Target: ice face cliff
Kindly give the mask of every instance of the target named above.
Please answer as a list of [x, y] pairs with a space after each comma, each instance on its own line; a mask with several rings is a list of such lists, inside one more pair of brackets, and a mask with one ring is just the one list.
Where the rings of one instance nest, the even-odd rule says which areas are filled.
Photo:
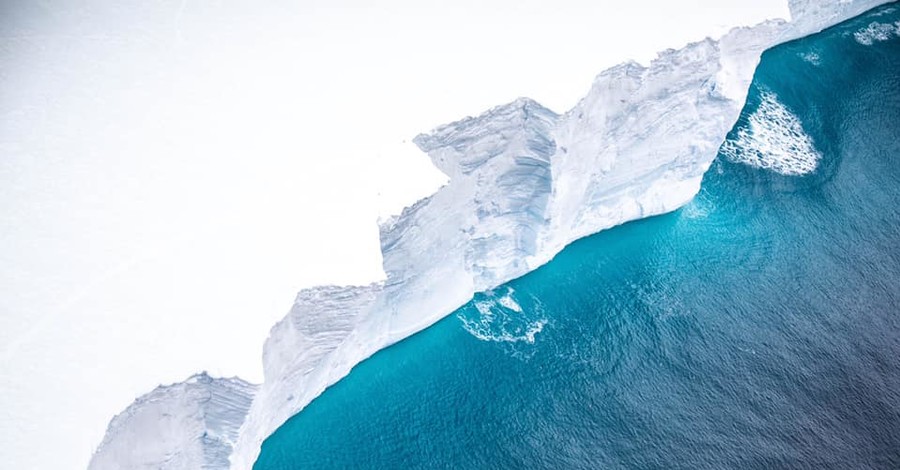
[[160, 387], [141, 397], [111, 421], [106, 436], [91, 461], [89, 468], [102, 469], [227, 469], [232, 448], [257, 387], [238, 379], [216, 379], [202, 372], [181, 383]]
[[[263, 440], [328, 387], [373, 353], [431, 325], [469, 300], [476, 291], [492, 288], [543, 265], [570, 242], [624, 222], [676, 210], [698, 192], [701, 180], [740, 112], [759, 57], [766, 48], [819, 31], [885, 2], [876, 0], [840, 1], [795, 0], [790, 3], [792, 21], [771, 21], [752, 27], [736, 28], [717, 41], [709, 39], [661, 53], [648, 67], [628, 62], [598, 75], [588, 95], [562, 116], [524, 98], [416, 137], [415, 142], [450, 179], [447, 185], [381, 225], [381, 242], [386, 282], [361, 287], [323, 287], [301, 291], [289, 315], [273, 327], [264, 348], [265, 379], [248, 408], [234, 407], [231, 428], [240, 425], [230, 458], [232, 469], [251, 469]], [[167, 449], [164, 455], [215, 453], [215, 463], [202, 468], [227, 468], [218, 456], [229, 447], [208, 445], [200, 431], [203, 421], [188, 420], [192, 430], [181, 433], [148, 425], [145, 420], [115, 418], [90, 468], [142, 468], [155, 455], [117, 451], [140, 434], [143, 444]], [[136, 414], [147, 406], [192, 410], [199, 398], [174, 385], [160, 401], [150, 399], [158, 390], [139, 400], [125, 414]], [[177, 457], [162, 468], [191, 468], [193, 460]]]

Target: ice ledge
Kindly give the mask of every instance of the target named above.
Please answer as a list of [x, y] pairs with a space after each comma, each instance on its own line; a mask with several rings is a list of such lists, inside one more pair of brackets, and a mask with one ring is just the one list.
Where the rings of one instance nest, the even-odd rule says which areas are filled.
[[141, 397], [111, 421], [104, 439], [87, 467], [92, 470], [145, 469], [164, 470], [211, 468], [228, 468], [231, 450], [258, 387], [237, 378], [214, 378], [205, 372], [195, 375], [182, 382], [157, 388]]
[[[556, 121], [558, 115], [529, 98], [519, 98], [513, 102], [495, 107], [477, 117], [469, 117], [459, 121], [441, 126], [426, 134], [420, 134], [413, 141], [424, 152], [428, 154], [435, 165], [452, 179], [473, 173], [479, 166], [502, 153], [509, 139], [519, 131], [549, 126]], [[484, 146], [490, 146], [492, 151], [472, 152], [472, 146], [477, 142]]]
[[[232, 446], [216, 445], [210, 461], [201, 436], [221, 436], [216, 429], [227, 429], [228, 443], [233, 442], [231, 469], [251, 469], [265, 438], [358, 363], [383, 348], [433, 324], [469, 300], [476, 291], [492, 288], [541, 266], [572, 241], [625, 222], [674, 210], [688, 202], [700, 188], [700, 181], [739, 114], [761, 54], [766, 48], [822, 30], [886, 2], [882, 0], [791, 0], [792, 21], [769, 21], [753, 27], [736, 28], [717, 41], [709, 39], [661, 53], [648, 67], [628, 62], [599, 74], [587, 96], [562, 116], [524, 98], [474, 117], [440, 127], [414, 140], [450, 179], [449, 184], [380, 225], [386, 282], [360, 287], [325, 287], [301, 291], [290, 314], [273, 328], [263, 351], [265, 379], [248, 410], [239, 405], [222, 414], [220, 428], [210, 427], [203, 410], [206, 396], [200, 379], [155, 390], [113, 420], [90, 468], [227, 468], [219, 457]], [[235, 394], [249, 400], [252, 392]], [[237, 441], [229, 440], [238, 425]]]

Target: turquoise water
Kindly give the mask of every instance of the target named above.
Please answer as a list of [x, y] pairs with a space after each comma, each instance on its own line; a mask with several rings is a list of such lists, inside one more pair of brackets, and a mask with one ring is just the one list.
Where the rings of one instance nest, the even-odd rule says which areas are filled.
[[791, 177], [733, 161], [722, 154], [712, 166], [695, 201], [675, 213], [631, 223], [576, 242], [545, 267], [475, 299], [433, 327], [373, 356], [265, 440], [256, 470], [280, 470], [307, 468], [822, 468], [900, 468], [900, 36], [863, 45], [854, 34], [875, 21], [889, 25], [900, 20], [895, 4], [808, 38], [777, 47], [763, 55], [743, 116], [729, 137], [732, 141], [748, 130], [761, 102], [772, 95], [798, 118], [821, 159], [814, 173]]

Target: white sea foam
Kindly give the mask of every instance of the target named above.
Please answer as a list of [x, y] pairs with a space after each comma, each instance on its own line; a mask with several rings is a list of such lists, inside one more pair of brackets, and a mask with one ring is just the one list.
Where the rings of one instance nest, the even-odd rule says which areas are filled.
[[691, 202], [684, 206], [682, 213], [683, 217], [687, 219], [702, 219], [708, 217], [713, 208], [712, 204], [704, 195], [702, 191]]
[[889, 7], [882, 9], [879, 11], [872, 14], [871, 16], [876, 17], [878, 17], [888, 15], [893, 13], [898, 9], [895, 7]]
[[515, 290], [511, 287], [507, 287], [508, 290], [505, 295], [498, 298], [497, 302], [508, 309], [521, 313], [522, 309], [513, 296]]
[[473, 302], [475, 309], [462, 309], [457, 314], [465, 330], [477, 338], [483, 341], [515, 343], [521, 342], [534, 343], [536, 335], [542, 331], [548, 321], [543, 314], [543, 310], [538, 302], [533, 302], [526, 311], [514, 297], [514, 289], [510, 287], [501, 287], [479, 295], [478, 299]]
[[800, 119], [780, 102], [773, 92], [762, 92], [761, 103], [757, 109], [748, 119], [748, 124], [738, 130], [736, 138], [728, 140], [722, 145], [721, 151], [732, 161], [770, 170], [786, 175], [797, 176], [815, 172], [822, 155], [815, 147], [812, 139], [804, 130]]
[[534, 344], [536, 335], [541, 332], [548, 321], [547, 319], [541, 319], [529, 324], [525, 330], [519, 333], [512, 333], [508, 331], [502, 330], [498, 332], [493, 330], [490, 321], [486, 324], [473, 321], [469, 319], [461, 318], [465, 330], [475, 337], [483, 341], [515, 343], [524, 342]]
[[805, 61], [813, 65], [817, 66], [821, 65], [821, 56], [814, 51], [800, 53], [800, 57]]
[[886, 23], [872, 22], [866, 27], [855, 32], [854, 37], [857, 42], [864, 45], [871, 45], [877, 42], [881, 42], [886, 41], [894, 37], [900, 36], [900, 21], [893, 23]]

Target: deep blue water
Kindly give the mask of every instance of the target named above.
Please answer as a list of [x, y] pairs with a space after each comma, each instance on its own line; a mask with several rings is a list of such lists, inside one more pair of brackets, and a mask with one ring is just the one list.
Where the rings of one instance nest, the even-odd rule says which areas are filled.
[[264, 443], [256, 470], [316, 468], [900, 468], [900, 37], [860, 45], [853, 33], [876, 21], [889, 24], [900, 20], [894, 4], [814, 36], [768, 50], [759, 66], [745, 111], [730, 138], [746, 127], [764, 95], [772, 94], [799, 119], [822, 158], [816, 172], [805, 176], [788, 176], [734, 162], [721, 155], [706, 176], [701, 194], [688, 207], [671, 214], [631, 223], [574, 243], [543, 268], [478, 298], [435, 326], [373, 356], [288, 422]]

